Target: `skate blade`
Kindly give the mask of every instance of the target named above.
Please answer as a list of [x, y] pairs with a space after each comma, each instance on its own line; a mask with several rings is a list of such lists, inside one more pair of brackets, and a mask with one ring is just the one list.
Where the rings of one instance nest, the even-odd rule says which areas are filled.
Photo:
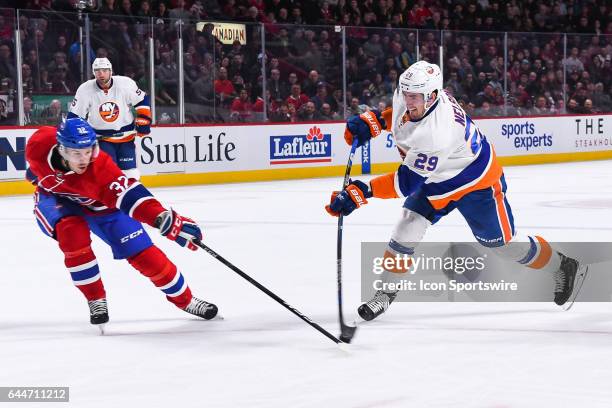
[[99, 328], [100, 334], [101, 336], [105, 335], [105, 325], [107, 324], [99, 324], [98, 326], [97, 324], [98, 330]]
[[580, 266], [577, 272], [572, 293], [570, 297], [566, 303], [562, 307], [564, 311], [569, 311], [572, 307], [579, 294], [588, 273], [588, 269], [589, 269], [588, 265], [583, 265], [585, 266]]

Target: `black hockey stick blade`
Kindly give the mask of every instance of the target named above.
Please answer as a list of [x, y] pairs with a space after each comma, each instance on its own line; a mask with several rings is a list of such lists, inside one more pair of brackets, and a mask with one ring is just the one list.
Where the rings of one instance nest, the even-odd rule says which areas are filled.
[[350, 326], [342, 323], [341, 328], [341, 334], [339, 337], [340, 340], [345, 343], [350, 343], [352, 340], [354, 336], [357, 329], [357, 326]]
[[298, 310], [287, 303], [281, 298], [261, 284], [213, 250], [199, 240], [192, 240], [193, 243], [236, 273], [263, 292], [287, 309], [309, 325], [337, 344], [343, 343], [341, 341], [319, 325], [306, 316]]

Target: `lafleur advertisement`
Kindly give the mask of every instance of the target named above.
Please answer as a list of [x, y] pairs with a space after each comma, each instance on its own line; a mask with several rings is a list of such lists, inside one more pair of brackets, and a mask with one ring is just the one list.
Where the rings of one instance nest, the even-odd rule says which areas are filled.
[[305, 135], [292, 135], [270, 136], [270, 165], [305, 163], [330, 163], [332, 160], [332, 149], [331, 134], [324, 134], [318, 126], [312, 126]]

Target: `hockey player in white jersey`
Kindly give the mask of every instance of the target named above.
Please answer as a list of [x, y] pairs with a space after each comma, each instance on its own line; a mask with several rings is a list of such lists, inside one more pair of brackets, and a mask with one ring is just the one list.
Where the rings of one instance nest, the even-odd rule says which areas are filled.
[[[374, 178], [368, 184], [355, 179], [343, 192], [334, 192], [326, 211], [335, 216], [349, 214], [366, 203], [369, 198], [404, 198], [402, 214], [395, 227], [385, 253], [386, 258], [413, 254], [415, 245], [421, 241], [428, 227], [456, 208], [466, 220], [478, 242], [493, 249], [498, 255], [532, 268], [547, 270], [555, 275], [554, 302], [563, 305], [571, 296], [579, 266], [577, 261], [553, 250], [548, 242], [539, 236], [520, 236], [515, 230], [512, 212], [506, 196], [506, 184], [503, 171], [497, 160], [493, 147], [456, 101], [443, 90], [442, 75], [438, 66], [424, 61], [419, 61], [408, 68], [401, 76], [393, 100], [393, 107], [383, 112], [371, 111], [348, 119], [345, 140], [351, 145], [355, 137], [360, 145], [380, 134], [383, 129], [391, 130], [403, 160], [397, 171]], [[371, 320], [385, 312], [396, 297], [398, 292], [379, 290], [371, 300], [359, 307], [358, 312], [363, 319]], [[391, 268], [383, 272], [383, 288], [405, 279], [406, 268]]]
[[[140, 90], [134, 81], [129, 77], [113, 75], [111, 62], [106, 58], [96, 58], [92, 64], [92, 68], [95, 78], [87, 81], [80, 85], [70, 107], [68, 117], [80, 117], [87, 120], [98, 136], [100, 148], [110, 155], [124, 173], [130, 178], [139, 179], [140, 175], [137, 168], [135, 144], [134, 140], [136, 135], [141, 136], [150, 134], [151, 114], [149, 97], [144, 91]], [[136, 112], [136, 119], [132, 113], [132, 106]]]

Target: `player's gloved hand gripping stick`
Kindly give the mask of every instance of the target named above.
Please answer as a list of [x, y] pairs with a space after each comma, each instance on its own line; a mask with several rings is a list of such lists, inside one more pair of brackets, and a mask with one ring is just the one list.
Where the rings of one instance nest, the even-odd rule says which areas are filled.
[[193, 240], [202, 240], [202, 233], [198, 225], [190, 218], [179, 215], [172, 209], [161, 214], [156, 221], [161, 234], [162, 235], [182, 246], [194, 251], [197, 250], [197, 246], [193, 244]]
[[372, 138], [379, 136], [383, 130], [387, 127], [387, 123], [380, 111], [376, 110], [371, 110], [358, 115], [352, 115], [347, 121], [344, 137], [348, 145], [352, 145], [354, 141], [357, 141], [357, 147], [361, 147]]

